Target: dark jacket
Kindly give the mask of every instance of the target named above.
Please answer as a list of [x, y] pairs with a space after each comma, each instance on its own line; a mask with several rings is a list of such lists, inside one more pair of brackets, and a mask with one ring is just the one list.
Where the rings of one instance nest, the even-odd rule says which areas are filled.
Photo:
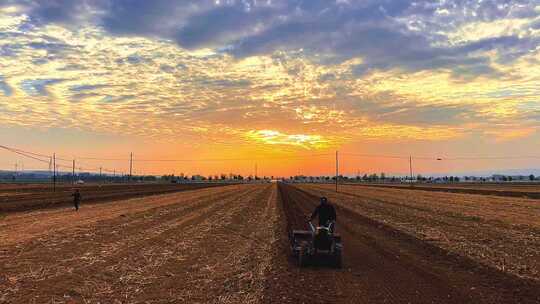
[[74, 198], [74, 202], [80, 202], [82, 197], [80, 193], [81, 192], [76, 192], [72, 194], [73, 198]]
[[315, 218], [318, 214], [319, 218], [319, 226], [321, 226], [325, 225], [330, 221], [336, 221], [336, 214], [334, 206], [329, 203], [324, 203], [326, 204], [321, 204], [317, 206], [313, 213], [311, 217], [311, 220]]

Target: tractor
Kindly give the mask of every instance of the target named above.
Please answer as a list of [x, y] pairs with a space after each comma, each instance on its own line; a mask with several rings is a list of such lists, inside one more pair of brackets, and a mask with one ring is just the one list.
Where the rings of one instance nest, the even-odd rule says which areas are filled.
[[337, 268], [342, 268], [342, 253], [343, 247], [340, 235], [334, 232], [335, 222], [328, 222], [327, 225], [315, 227], [310, 220], [308, 222], [309, 230], [293, 230], [291, 234], [291, 247], [293, 255], [297, 260], [299, 267], [305, 267], [311, 264], [315, 261], [319, 261], [322, 259]]

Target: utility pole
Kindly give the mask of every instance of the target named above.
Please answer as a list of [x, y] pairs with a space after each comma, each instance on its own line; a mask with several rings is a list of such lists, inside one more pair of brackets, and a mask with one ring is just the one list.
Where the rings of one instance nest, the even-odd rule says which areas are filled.
[[412, 157], [411, 155], [409, 160], [410, 170], [410, 184], [412, 187], [413, 183], [413, 178], [412, 163]]
[[335, 162], [336, 166], [335, 183], [335, 189], [337, 193], [338, 191], [338, 182], [339, 170], [339, 166], [338, 151], [336, 151], [336, 160]]
[[73, 159], [72, 168], [72, 184], [75, 184], [75, 159]]
[[254, 175], [255, 179], [257, 178], [258, 170], [258, 166], [256, 162], [255, 165], [255, 177]]
[[15, 163], [14, 168], [15, 166], [15, 175], [19, 174], [18, 173], [18, 163]]
[[56, 190], [56, 161], [55, 152], [53, 155], [53, 192], [57, 191]]
[[132, 175], [133, 158], [133, 153], [130, 153], [130, 171], [128, 181], [131, 181]]

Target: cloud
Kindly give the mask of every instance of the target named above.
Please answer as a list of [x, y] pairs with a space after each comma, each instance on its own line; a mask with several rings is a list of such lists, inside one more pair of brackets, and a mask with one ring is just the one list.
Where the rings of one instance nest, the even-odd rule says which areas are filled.
[[75, 85], [70, 87], [69, 89], [74, 92], [89, 91], [98, 90], [104, 88], [110, 87], [110, 85], [102, 84], [95, 84], [93, 85]]
[[[457, 138], [467, 133], [460, 126], [482, 129], [491, 124], [504, 124], [517, 119], [521, 127], [528, 128], [538, 121], [538, 62], [538, 35], [521, 26], [536, 18], [510, 5], [505, 9], [488, 6], [480, 8], [477, 16], [462, 12], [459, 5], [479, 7], [472, 2], [447, 1], [444, 5], [437, 2], [381, 1], [221, 1], [219, 5], [212, 1], [99, 1], [85, 0], [56, 15], [38, 7], [48, 4], [37, 1], [17, 2], [22, 6], [17, 13], [0, 13], [0, 34], [0, 57], [3, 77], [0, 81], [0, 99], [6, 100], [0, 118], [8, 124], [73, 128], [179, 141], [189, 137], [191, 143], [199, 142], [236, 141], [270, 145], [262, 139], [290, 147], [317, 147], [308, 140], [334, 141], [343, 134], [350, 138], [429, 140]], [[525, 18], [509, 31], [484, 32], [494, 19]], [[448, 33], [455, 29], [467, 29], [470, 24], [480, 35], [457, 41]], [[255, 133], [269, 128], [280, 133]], [[513, 19], [505, 19], [501, 24], [514, 24]], [[54, 96], [55, 108], [47, 104], [50, 99]]]
[[[461, 45], [449, 45], [449, 35], [463, 24], [479, 21], [489, 22], [506, 18], [533, 18], [538, 16], [535, 1], [487, 1], [459, 0], [439, 2], [431, 1], [420, 2], [396, 0], [372, 1], [277, 0], [271, 2], [247, 0], [214, 1], [162, 0], [151, 1], [103, 0], [69, 1], [65, 0], [39, 1], [18, 1], [36, 24], [56, 23], [74, 25], [91, 22], [116, 35], [145, 36], [169, 39], [188, 49], [212, 48], [242, 58], [249, 56], [270, 54], [276, 51], [292, 51], [301, 49], [314, 58], [321, 55], [325, 62], [340, 62], [353, 58], [363, 58], [364, 63], [355, 69], [357, 76], [361, 76], [372, 69], [387, 69], [398, 68], [413, 71], [456, 67], [458, 71], [470, 75], [487, 75], [494, 71], [489, 58], [481, 53], [496, 50], [503, 61], [515, 60], [538, 46], [539, 39], [514, 35], [468, 42]], [[136, 64], [140, 63], [141, 57], [129, 56], [126, 61]], [[35, 45], [53, 51], [62, 45]], [[4, 1], [3, 6], [15, 3], [15, 1]]]
[[46, 87], [56, 84], [60, 83], [65, 81], [65, 79], [30, 79], [28, 80], [23, 80], [20, 84], [21, 89], [31, 96], [49, 96], [50, 94]]
[[494, 137], [496, 141], [509, 141], [522, 139], [530, 136], [539, 130], [536, 128], [508, 127], [510, 128], [491, 129], [484, 132], [487, 136]]
[[8, 97], [12, 95], [13, 91], [13, 90], [5, 81], [4, 77], [2, 76], [0, 76], [0, 91], [2, 91], [4, 95]]
[[301, 147], [307, 149], [318, 148], [322, 148], [326, 147], [330, 144], [329, 140], [319, 135], [295, 134], [289, 134], [283, 133], [279, 131], [273, 130], [251, 130], [246, 133], [246, 135], [249, 139], [266, 144], [271, 145], [275, 145], [294, 146]]
[[180, 28], [174, 35], [175, 40], [183, 47], [190, 49], [195, 49], [207, 47], [219, 48], [224, 46], [233, 41], [257, 32], [257, 28], [272, 20], [272, 11], [266, 7], [254, 7], [250, 8], [240, 2], [233, 5], [229, 5], [219, 6], [191, 16], [187, 19], [185, 25]]
[[100, 7], [103, 2], [90, 0], [86, 1], [55, 0], [41, 1], [23, 0], [21, 1], [14, 1], [10, 0], [1, 2], [0, 6], [19, 5], [20, 10], [28, 14], [32, 18], [32, 22], [38, 25], [53, 23], [64, 24], [66, 25], [77, 24], [87, 21], [93, 16], [94, 10]]
[[136, 0], [106, 1], [106, 4], [100, 3], [105, 11], [99, 23], [108, 31], [116, 35], [129, 35], [163, 37], [161, 38], [170, 37], [174, 29], [178, 27], [189, 14], [194, 11], [198, 11], [199, 7], [203, 7], [207, 6], [212, 2], [207, 0], [195, 1], [188, 1], [182, 0], [178, 1], [170, 0], [158, 0], [154, 1]]
[[248, 87], [252, 84], [251, 81], [244, 79], [212, 79], [208, 78], [204, 79], [205, 78], [201, 79], [195, 79], [194, 82], [199, 85], [203, 86], [222, 87]]
[[112, 96], [108, 95], [101, 99], [102, 102], [109, 103], [118, 103], [130, 100], [136, 98], [136, 96], [134, 95], [128, 95]]

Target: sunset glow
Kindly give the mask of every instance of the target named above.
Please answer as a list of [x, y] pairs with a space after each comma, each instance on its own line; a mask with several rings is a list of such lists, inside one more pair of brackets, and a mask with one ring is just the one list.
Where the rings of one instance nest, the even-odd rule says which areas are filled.
[[[256, 161], [267, 175], [287, 175], [307, 171], [317, 174], [332, 173], [331, 157], [324, 161], [309, 158], [309, 154], [339, 151], [382, 155], [457, 156], [494, 155], [510, 156], [538, 154], [540, 143], [540, 9], [536, 1], [507, 2], [447, 1], [430, 3], [403, 1], [116, 1], [7, 1], [0, 1], [0, 143], [48, 155], [55, 153], [69, 157], [126, 158], [132, 151], [141, 159], [200, 159], [201, 163], [141, 163], [139, 168], [158, 174], [174, 171], [207, 174], [235, 171], [249, 175]], [[428, 172], [538, 168], [539, 160], [525, 159], [508, 162], [490, 161], [471, 163], [420, 162], [418, 170]], [[407, 172], [407, 163], [375, 159], [343, 159], [344, 172], [370, 171]], [[23, 161], [19, 156], [1, 151], [0, 168], [11, 169], [14, 163]], [[126, 161], [101, 162], [88, 160], [90, 166], [107, 166], [125, 170]], [[240, 159], [236, 165], [204, 159]], [[28, 168], [46, 168], [43, 164], [25, 160]], [[276, 166], [270, 157], [291, 157]], [[266, 164], [259, 158], [268, 157]]]

